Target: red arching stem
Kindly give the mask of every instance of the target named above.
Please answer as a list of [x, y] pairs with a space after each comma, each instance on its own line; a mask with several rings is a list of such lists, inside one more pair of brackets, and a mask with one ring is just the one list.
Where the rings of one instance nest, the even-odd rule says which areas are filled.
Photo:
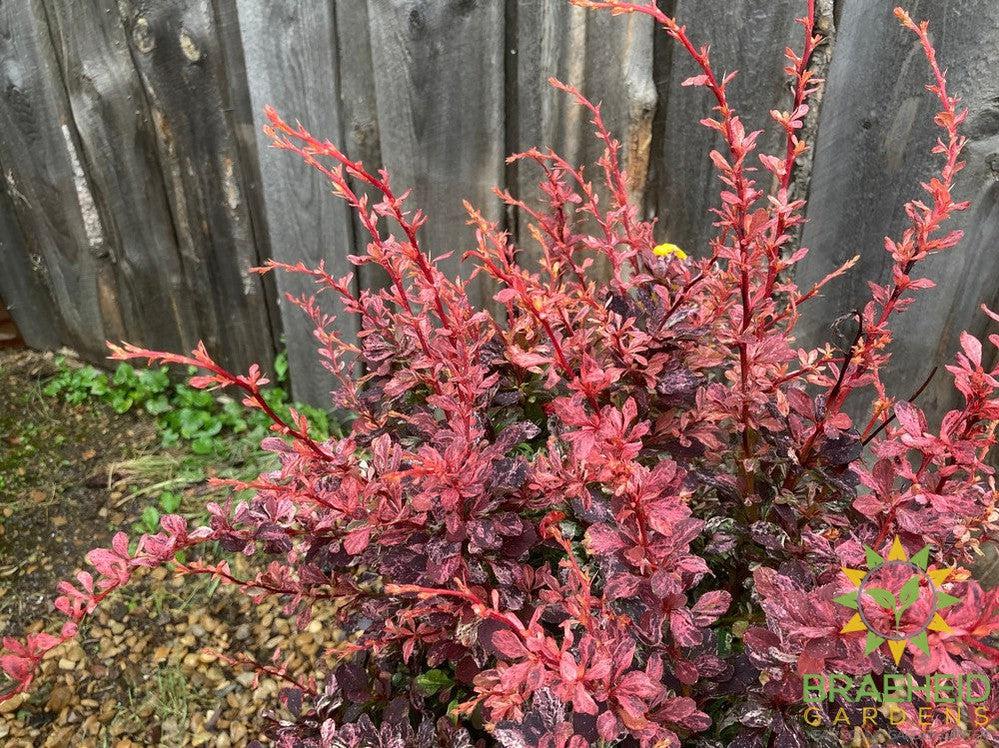
[[[814, 35], [815, 21], [815, 0], [808, 0], [806, 16], [802, 19], [805, 32], [804, 47], [800, 58], [795, 68], [793, 77], [795, 82], [794, 94], [790, 112], [794, 113], [804, 104], [809, 92], [808, 86], [809, 78], [806, 74], [813, 54], [817, 46], [817, 39]], [[779, 182], [780, 190], [785, 192], [789, 189], [797, 156], [797, 138], [793, 128], [788, 127], [786, 131], [784, 168]], [[784, 210], [777, 210], [777, 218], [772, 235], [774, 241], [782, 237], [787, 228], [787, 216]], [[777, 279], [777, 264], [771, 261], [768, 271], [763, 296], [770, 296]]]
[[[734, 216], [731, 222], [739, 258], [739, 284], [742, 314], [741, 324], [736, 344], [739, 355], [741, 400], [742, 449], [744, 458], [750, 457], [748, 389], [750, 363], [745, 335], [751, 324], [753, 309], [751, 302], [749, 263], [749, 243], [746, 233], [746, 218], [752, 192], [745, 179], [743, 168], [744, 150], [737, 146], [738, 140], [734, 127], [734, 113], [727, 100], [724, 82], [719, 82], [709, 61], [706, 49], [702, 51], [694, 46], [683, 27], [653, 4], [648, 5], [600, 3], [590, 4], [598, 7], [644, 13], [661, 25], [672, 38], [679, 42], [703, 73], [706, 86], [715, 97], [725, 140], [732, 160], [731, 177], [737, 200], [733, 209]], [[748, 481], [744, 489], [749, 490]]]
[[[950, 196], [954, 178], [962, 166], [958, 159], [965, 142], [958, 129], [967, 111], [957, 112], [957, 101], [947, 93], [946, 82], [938, 64], [925, 24], [916, 25], [904, 12], [896, 9], [896, 14], [904, 25], [918, 36], [935, 81], [931, 89], [939, 101], [940, 109], [935, 121], [946, 134], [946, 139], [938, 139], [934, 152], [946, 154], [945, 162], [936, 178], [925, 187], [933, 199], [932, 207], [927, 207], [917, 201], [911, 201], [906, 205], [913, 222], [893, 252], [893, 278], [891, 288], [876, 317], [869, 325], [863, 340], [864, 356], [845, 379], [842, 372], [835, 388], [836, 396], [829, 394], [825, 416], [815, 426], [799, 452], [800, 470], [785, 480], [785, 488], [792, 489], [814, 459], [813, 445], [823, 431], [825, 419], [839, 411], [857, 381], [871, 368], [879, 339], [891, 336], [886, 326], [908, 284], [908, 276], [917, 262], [939, 247], [931, 237], [952, 213], [966, 208], [967, 204], [954, 203]], [[931, 186], [938, 182], [938, 190]]]
[[[305, 163], [318, 171], [329, 179], [341, 192], [348, 204], [356, 208], [356, 212], [366, 230], [376, 245], [383, 246], [384, 242], [378, 229], [368, 212], [360, 209], [360, 201], [342, 175], [323, 165], [316, 157], [314, 152], [304, 147], [294, 145], [290, 140], [280, 141], [280, 147], [299, 154]], [[402, 304], [411, 316], [415, 316], [415, 312], [399, 271], [387, 261], [378, 263], [389, 276]], [[429, 357], [433, 357], [432, 351], [422, 330], [416, 325], [412, 325], [422, 349]], [[292, 133], [296, 132], [283, 123], [283, 131]]]
[[[834, 408], [838, 409], [841, 404], [839, 400], [846, 374], [857, 351], [857, 346], [864, 333], [863, 316], [860, 312], [854, 312], [858, 318], [858, 329], [853, 341], [844, 358], [836, 382], [829, 392], [827, 410]], [[803, 446], [799, 454], [799, 470], [793, 473], [789, 473], [782, 486], [784, 490], [792, 490], [805, 472], [812, 457], [815, 444], [819, 436], [822, 432], [825, 421], [825, 416], [819, 419]]]
[[110, 358], [114, 360], [147, 359], [150, 364], [155, 361], [165, 364], [181, 364], [191, 366], [211, 373], [211, 383], [220, 386], [234, 386], [244, 391], [281, 431], [302, 443], [318, 457], [325, 461], [334, 459], [332, 455], [328, 454], [306, 433], [298, 430], [284, 421], [270, 406], [263, 397], [259, 385], [254, 380], [234, 375], [212, 360], [200, 341], [191, 356], [166, 353], [142, 348], [125, 343], [120, 346], [108, 342], [108, 345], [112, 352]]
[[[288, 595], [292, 596], [301, 594], [301, 590], [290, 588], [282, 588], [251, 580], [241, 580], [216, 568], [201, 568], [189, 566], [177, 561], [180, 570], [178, 573], [185, 575], [200, 575], [217, 577], [234, 586], [245, 590], [258, 589], [276, 595]], [[308, 597], [315, 600], [329, 600], [334, 601], [340, 599], [344, 596], [337, 594], [325, 594], [310, 592]]]
[[260, 393], [259, 388], [252, 388], [237, 382], [236, 384], [250, 395], [258, 404], [265, 414], [289, 435], [302, 442], [319, 457], [324, 460], [332, 460], [333, 457], [320, 448], [318, 444], [307, 435], [291, 427], [280, 418], [267, 403]]
[[[862, 435], [862, 444], [866, 446], [871, 441], [879, 435], [895, 418], [894, 412], [890, 417], [886, 419], [872, 432], [868, 434], [878, 415], [873, 416]], [[938, 370], [939, 366], [934, 366], [925, 380], [906, 401], [912, 403], [917, 399], [931, 382]]]
[[[551, 344], [556, 362], [569, 382], [580, 380], [580, 389], [584, 389], [580, 378], [567, 359], [559, 339], [547, 318], [541, 314], [533, 299], [528, 292], [515, 284], [510, 272], [500, 267], [487, 254], [483, 253], [478, 256], [483, 265], [493, 277], [502, 282], [508, 287], [516, 290], [522, 306], [542, 327]], [[484, 222], [480, 214], [469, 206], [472, 217], [472, 222], [477, 225], [481, 233], [484, 226]], [[593, 395], [588, 392], [584, 392], [586, 398], [594, 412], [599, 413], [599, 404]]]
[[[807, 11], [804, 21], [805, 38], [803, 50], [800, 60], [795, 70], [795, 90], [791, 109], [792, 113], [803, 104], [807, 96], [807, 80], [805, 76], [812, 56], [817, 46], [814, 35], [815, 19], [815, 0], [807, 0]], [[796, 154], [794, 130], [790, 128], [786, 134], [785, 161], [785, 167], [780, 182], [782, 188], [787, 189], [790, 185]], [[783, 230], [777, 230], [776, 235], [782, 234]]]
[[235, 657], [230, 657], [224, 653], [210, 650], [229, 665], [248, 665], [256, 671], [284, 681], [313, 696], [317, 695], [315, 689], [305, 685], [293, 677], [284, 672], [280, 669], [261, 663], [251, 655], [244, 653], [240, 653]]
[[[283, 142], [274, 136], [275, 145], [297, 152], [313, 166], [322, 172], [342, 189], [342, 178], [334, 179], [331, 171], [318, 162], [315, 156], [326, 156], [336, 161], [352, 176], [370, 185], [382, 194], [393, 218], [402, 229], [412, 250], [411, 255], [433, 294], [435, 312], [450, 332], [454, 333], [437, 288], [438, 279], [434, 275], [433, 270], [420, 248], [414, 225], [403, 215], [398, 199], [387, 182], [374, 176], [362, 167], [361, 163], [350, 159], [330, 141], [319, 141], [302, 127], [293, 128], [281, 119], [271, 108], [266, 113], [275, 133], [280, 132], [287, 136]], [[303, 143], [303, 146], [296, 146], [287, 138], [293, 138]], [[371, 233], [370, 227], [365, 228]]]

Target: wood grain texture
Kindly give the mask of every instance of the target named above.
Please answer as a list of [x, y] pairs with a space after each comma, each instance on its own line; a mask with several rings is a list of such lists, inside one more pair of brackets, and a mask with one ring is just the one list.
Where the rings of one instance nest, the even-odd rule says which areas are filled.
[[[258, 145], [259, 121], [251, 100], [236, 0], [212, 0], [218, 43], [221, 48], [226, 81], [221, 88], [224, 109], [235, 140], [235, 148], [242, 178], [243, 195], [247, 205], [253, 237], [259, 259], [270, 256], [269, 234], [265, 214], [262, 178], [260, 172], [260, 160], [261, 152]], [[283, 336], [280, 311], [277, 307], [277, 289], [272, 275], [263, 275], [261, 279], [271, 324], [272, 343], [276, 351], [281, 349]], [[271, 369], [265, 363], [264, 369]]]
[[[308, 168], [294, 155], [268, 149], [269, 140], [263, 133], [263, 108], [270, 103], [290, 121], [299, 120], [318, 136], [341, 142], [342, 122], [336, 87], [338, 62], [334, 20], [330, 3], [310, 0], [264, 5], [252, 0], [238, 0], [237, 4], [252, 108], [255, 114], [264, 205], [271, 257], [286, 262], [302, 261], [313, 266], [324, 260], [328, 270], [338, 278], [355, 270], [346, 259], [353, 251], [352, 221], [345, 205], [331, 194], [326, 180]], [[328, 408], [332, 379], [320, 364], [310, 326], [303, 322], [301, 311], [285, 299], [285, 294], [316, 293], [314, 282], [304, 277], [278, 272], [276, 279], [293, 393], [297, 399]], [[337, 315], [339, 328], [348, 340], [356, 333], [356, 319], [344, 313], [341, 305], [328, 296], [326, 308]]]
[[115, 281], [124, 337], [139, 344], [166, 350], [182, 350], [194, 347], [199, 337], [199, 317], [188, 301], [173, 224], [157, 156], [155, 134], [140, 80], [129, 53], [124, 30], [114, 0], [45, 0], [50, 33], [57, 55], [81, 147], [80, 158], [96, 200], [102, 209], [102, 228]]
[[[370, 171], [380, 168], [382, 163], [376, 95], [367, 2], [333, 3], [335, 17], [339, 104], [342, 124], [342, 145], [349, 157], [361, 161]], [[378, 267], [371, 265], [356, 269], [360, 286], [370, 288], [388, 284], [387, 275]], [[352, 217], [355, 247], [360, 251], [371, 238], [360, 222]], [[355, 181], [354, 186], [360, 193], [368, 195], [371, 200], [379, 200], [374, 190]]]
[[119, 6], [133, 60], [140, 74], [156, 133], [158, 153], [179, 247], [185, 286], [190, 289], [186, 301], [201, 321], [204, 343], [228, 365], [241, 370], [254, 362], [272, 361], [274, 348], [266, 296], [260, 279], [249, 270], [260, 262], [246, 196], [244, 166], [239, 159], [238, 140], [228, 113], [227, 77], [213, 6], [206, 0], [120, 0]]
[[[747, 131], [766, 128], [769, 135], [760, 139], [758, 148], [766, 154], [778, 148], [782, 135], [767, 113], [774, 108], [785, 108], [790, 98], [784, 67], [783, 49], [788, 45], [800, 50], [804, 34], [794, 20], [805, 12], [803, 0], [779, 0], [763, 3], [752, 0], [676, 0], [675, 18], [687, 27], [687, 32], [695, 45], [710, 44], [710, 57], [717, 74], [739, 71], [727, 90], [731, 105], [742, 118]], [[681, 49], [671, 48], [671, 63], [659, 84], [660, 115], [653, 136], [659, 141], [653, 166], [652, 203], [659, 221], [658, 233], [691, 253], [706, 254], [708, 241], [714, 234], [712, 208], [718, 207], [721, 185], [711, 167], [707, 154], [721, 145], [719, 134], [699, 124], [700, 119], [711, 115], [714, 99], [704, 88], [682, 87], [682, 82], [700, 71]]]
[[[804, 244], [812, 249], [798, 272], [798, 283], [807, 284], [859, 252], [861, 263], [804, 312], [803, 341], [829, 339], [829, 321], [862, 305], [869, 299], [868, 278], [885, 282], [891, 259], [882, 247], [884, 235], [897, 236], [907, 223], [901, 206], [921, 191], [918, 183], [931, 175], [937, 162], [927, 156], [938, 132], [931, 121], [936, 109], [934, 97], [923, 89], [930, 73], [914, 36], [896, 24], [888, 7], [872, 0], [847, 0], [843, 6], [820, 121]], [[964, 157], [969, 166], [957, 176], [956, 198], [971, 200], [974, 206], [951, 224], [966, 231], [962, 244], [919, 265], [916, 276], [934, 278], [938, 288], [918, 293], [916, 303], [894, 322], [895, 356], [886, 377], [893, 395], [907, 398], [934, 366], [951, 360], [962, 328], [981, 335], [988, 326], [977, 305], [999, 301], [999, 263], [995, 262], [999, 245], [999, 97], [999, 6], [990, 0], [918, 1], [908, 8], [913, 18], [927, 18], [942, 67], [948, 70], [949, 88], [971, 109], [965, 132], [970, 139]], [[918, 402], [937, 416], [956, 402], [950, 375], [941, 370]]]
[[[0, 179], [0, 308], [0, 315], [8, 312], [23, 340], [30, 347], [43, 350], [55, 350], [66, 340], [66, 334], [58, 307], [46, 283], [44, 261], [38, 256], [31, 253], [16, 216], [12, 200], [21, 198], [11, 196], [6, 179]], [[0, 163], [0, 174], [7, 174]]]
[[[42, 280], [22, 290], [27, 293], [41, 281], [60, 310], [65, 343], [93, 359], [104, 355], [104, 339], [121, 335], [125, 331], [117, 307], [117, 294], [110, 259], [105, 225], [82, 161], [80, 143], [40, 0], [16, 0], [0, 4], [0, 137], [0, 156], [7, 188], [25, 241], [23, 251], [9, 243], [4, 252], [27, 251], [32, 269]], [[6, 293], [7, 302], [15, 307], [27, 305], [16, 290]], [[11, 264], [24, 272], [24, 262]]]
[[[495, 221], [502, 218], [499, 202], [492, 193], [493, 186], [504, 184], [504, 71], [503, 66], [504, 4], [495, 0], [368, 0], [372, 56], [377, 62], [374, 74], [382, 160], [399, 192], [412, 187], [409, 208], [422, 208], [432, 217], [420, 236], [425, 250], [436, 256], [454, 252], [440, 267], [451, 277], [463, 269], [459, 257], [472, 244], [473, 238], [461, 200], [466, 198]], [[489, 297], [481, 275], [469, 292], [474, 302]]]
[[[628, 173], [631, 199], [640, 205], [645, 191], [653, 116], [657, 98], [653, 75], [653, 26], [650, 18], [638, 15], [616, 16], [605, 13], [591, 13], [564, 3], [538, 3], [531, 0], [518, 0], [516, 7], [516, 29], [514, 107], [507, 113], [508, 129], [515, 133], [509, 146], [519, 151], [535, 146], [553, 148], [572, 162], [587, 165], [594, 180], [598, 175], [592, 166], [603, 150], [602, 144], [594, 138], [589, 113], [577, 106], [569, 96], [550, 87], [547, 81], [553, 76], [580, 89], [590, 99], [600, 105], [607, 127], [622, 144], [623, 163]], [[520, 196], [537, 197], [538, 170], [528, 165], [516, 166], [514, 186]], [[516, 227], [521, 246], [530, 251], [534, 248], [525, 226]]]

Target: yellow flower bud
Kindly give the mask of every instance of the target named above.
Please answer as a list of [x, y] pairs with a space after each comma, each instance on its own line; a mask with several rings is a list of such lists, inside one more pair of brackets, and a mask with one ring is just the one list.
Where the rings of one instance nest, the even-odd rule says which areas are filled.
[[658, 245], [653, 249], [653, 253], [658, 256], [674, 256], [680, 260], [685, 260], [688, 256], [680, 247], [675, 244], [666, 242]]

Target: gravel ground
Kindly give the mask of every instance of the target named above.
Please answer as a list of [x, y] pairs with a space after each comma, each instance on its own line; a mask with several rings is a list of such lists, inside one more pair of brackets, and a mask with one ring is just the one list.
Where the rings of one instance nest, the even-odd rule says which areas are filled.
[[[250, 655], [266, 663], [278, 647], [289, 657], [290, 671], [299, 676], [302, 666], [337, 636], [320, 611], [306, 632], [297, 632], [275, 602], [256, 607], [240, 593], [204, 578], [177, 578], [168, 569], [154, 569], [108, 600], [85, 627], [77, 641], [51, 652], [32, 691], [0, 704], [0, 745], [11, 748], [34, 746], [240, 746], [263, 736], [265, 710], [277, 707], [278, 682], [230, 667], [217, 653]], [[142, 479], [116, 478], [117, 467], [131, 459], [157, 453], [155, 434], [149, 421], [93, 405], [71, 406], [40, 394], [40, 384], [52, 370], [50, 359], [24, 351], [0, 354], [0, 632], [10, 634], [37, 631], [57, 620], [50, 607], [57, 579], [70, 576], [89, 547], [108, 543], [116, 528], [130, 528], [147, 501], [128, 497], [143, 488]], [[187, 486], [191, 506], [197, 506], [199, 486]], [[230, 560], [238, 574], [245, 559]]]
[[255, 738], [265, 740], [262, 712], [277, 705], [278, 683], [272, 679], [255, 680], [253, 672], [237, 672], [216, 654], [250, 654], [265, 663], [277, 647], [290, 654], [291, 671], [299, 675], [302, 664], [331, 642], [320, 616], [303, 633], [295, 633], [276, 604], [253, 610], [248, 599], [230, 590], [170, 577], [167, 571], [159, 568], [103, 608], [77, 641], [51, 652], [34, 689], [0, 705], [0, 744], [14, 748], [33, 746], [240, 746]]

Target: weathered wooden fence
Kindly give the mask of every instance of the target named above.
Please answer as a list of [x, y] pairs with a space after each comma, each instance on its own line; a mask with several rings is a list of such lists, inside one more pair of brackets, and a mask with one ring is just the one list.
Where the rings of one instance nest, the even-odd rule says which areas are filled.
[[[269, 102], [371, 165], [384, 165], [432, 216], [423, 238], [438, 253], [465, 248], [469, 236], [459, 198], [466, 197], [523, 235], [490, 192], [495, 184], [527, 196], [532, 177], [504, 164], [505, 152], [549, 144], [577, 160], [597, 154], [583, 114], [544, 83], [551, 74], [577, 85], [604, 106], [605, 117], [624, 143], [633, 198], [659, 220], [661, 234], [687, 248], [704, 247], [718, 190], [707, 157], [715, 135], [696, 123], [711, 106], [701, 90], [681, 87], [693, 67], [646, 18], [589, 13], [556, 0], [0, 0], [0, 289], [27, 342], [41, 349], [69, 345], [95, 361], [103, 358], [103, 340], [122, 338], [150, 346], [181, 350], [201, 339], [232, 367], [271, 359], [284, 336], [296, 396], [322, 404], [328, 384], [314, 362], [309, 330], [281, 295], [301, 288], [294, 278], [261, 279], [248, 270], [265, 258], [324, 260], [338, 273], [363, 240], [351, 217], [320, 180], [289, 156], [268, 150], [261, 131], [262, 107]], [[807, 336], [827, 336], [829, 322], [867, 298], [866, 280], [887, 270], [881, 237], [902, 226], [901, 206], [929, 171], [933, 103], [922, 89], [928, 72], [914, 40], [891, 17], [892, 0], [824, 0], [820, 27], [831, 37], [817, 63], [828, 81], [810, 124], [818, 143], [796, 187], [812, 196], [804, 239], [812, 251], [798, 272], [807, 283], [859, 251], [862, 266], [812, 308]], [[950, 353], [961, 328], [981, 332], [986, 320], [974, 310], [999, 293], [999, 4], [994, 0], [909, 0], [912, 15], [928, 18], [954, 88], [971, 110], [961, 196], [975, 203], [958, 221], [968, 233], [960, 249], [929, 262], [938, 284], [898, 324], [901, 351], [891, 381], [904, 394]], [[783, 48], [799, 45], [804, 0], [672, 0], [671, 8], [696, 40], [710, 41], [716, 66], [741, 72], [733, 85], [734, 102], [752, 128], [767, 124], [767, 111], [786, 105]], [[946, 377], [938, 377], [923, 399], [936, 411], [950, 398]], [[358, 284], [380, 283], [361, 269]]]

